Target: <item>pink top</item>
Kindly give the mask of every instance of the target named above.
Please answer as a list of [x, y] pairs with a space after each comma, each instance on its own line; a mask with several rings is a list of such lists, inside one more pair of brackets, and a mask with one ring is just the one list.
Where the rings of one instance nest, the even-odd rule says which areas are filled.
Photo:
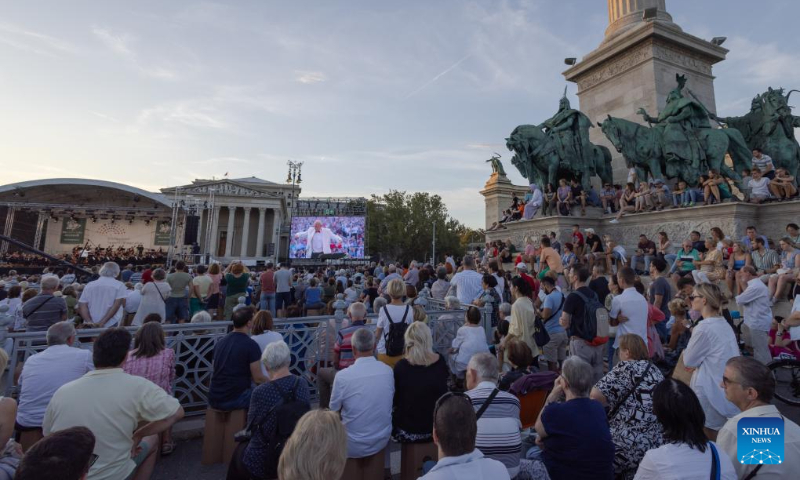
[[208, 293], [209, 297], [211, 295], [220, 293], [220, 286], [222, 274], [207, 274], [212, 280]]
[[138, 376], [148, 379], [163, 389], [169, 394], [171, 394], [171, 384], [175, 377], [175, 354], [173, 348], [166, 348], [157, 355], [149, 358], [137, 357], [134, 356], [135, 350], [130, 351], [122, 370], [131, 375]]

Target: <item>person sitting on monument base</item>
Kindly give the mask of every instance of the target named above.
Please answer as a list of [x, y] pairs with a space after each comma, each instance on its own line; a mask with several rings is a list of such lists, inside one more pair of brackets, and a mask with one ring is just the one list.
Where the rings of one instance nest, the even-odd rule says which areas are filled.
[[780, 201], [788, 200], [789, 199], [797, 194], [797, 189], [794, 183], [795, 178], [789, 174], [786, 168], [778, 168], [774, 179], [770, 181], [769, 189], [776, 198]]

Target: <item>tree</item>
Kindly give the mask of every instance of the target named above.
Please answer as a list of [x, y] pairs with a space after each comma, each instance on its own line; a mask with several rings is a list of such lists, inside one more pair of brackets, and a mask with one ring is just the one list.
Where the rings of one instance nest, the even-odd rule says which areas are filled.
[[382, 196], [373, 195], [368, 202], [368, 224], [367, 233], [370, 253], [389, 259], [404, 261], [429, 259], [432, 253], [433, 228], [436, 224], [436, 259], [442, 259], [445, 253], [463, 256], [464, 250], [461, 240], [467, 229], [459, 222], [448, 215], [447, 208], [440, 196], [422, 192], [409, 193], [393, 190]]

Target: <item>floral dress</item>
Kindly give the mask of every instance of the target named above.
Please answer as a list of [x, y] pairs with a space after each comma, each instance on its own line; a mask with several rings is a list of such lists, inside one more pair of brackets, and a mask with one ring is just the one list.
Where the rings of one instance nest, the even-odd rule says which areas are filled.
[[[664, 380], [663, 374], [654, 364], [648, 369], [649, 361], [645, 360], [620, 362], [595, 385], [606, 398], [610, 412], [619, 406], [613, 417], [608, 420], [615, 449], [614, 461], [615, 477], [633, 479], [638, 466], [647, 451], [663, 445], [662, 429], [653, 412], [652, 392], [656, 385]], [[639, 385], [635, 386], [639, 378], [643, 378]], [[633, 393], [628, 395], [634, 389]]]

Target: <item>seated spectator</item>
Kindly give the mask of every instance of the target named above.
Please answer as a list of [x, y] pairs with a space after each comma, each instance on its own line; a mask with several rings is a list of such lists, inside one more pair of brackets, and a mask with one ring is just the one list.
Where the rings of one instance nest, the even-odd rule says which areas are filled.
[[625, 334], [620, 339], [619, 354], [620, 362], [599, 381], [592, 389], [590, 398], [599, 402], [609, 411], [608, 418], [612, 439], [614, 443], [614, 473], [616, 478], [633, 478], [641, 460], [648, 450], [659, 447], [663, 442], [661, 428], [654, 415], [650, 391], [664, 379], [660, 370], [649, 360], [648, 349], [641, 338], [633, 334]]
[[394, 367], [394, 376], [393, 425], [392, 436], [398, 443], [424, 443], [432, 441], [433, 413], [436, 400], [448, 390], [447, 383], [449, 372], [445, 358], [433, 351], [430, 328], [422, 322], [414, 322], [407, 329], [405, 335], [406, 350], [403, 358]]
[[67, 319], [67, 306], [64, 298], [53, 296], [59, 286], [59, 278], [54, 275], [45, 275], [41, 281], [41, 292], [33, 298], [25, 302], [22, 308], [22, 314], [25, 320], [26, 325], [26, 330], [30, 332], [46, 331], [54, 324]]
[[337, 372], [346, 368], [355, 363], [355, 359], [351, 342], [353, 333], [365, 326], [366, 320], [366, 307], [361, 302], [356, 302], [348, 307], [348, 317], [350, 321], [349, 325], [344, 325], [338, 332], [333, 349], [332, 367], [325, 367], [318, 370], [317, 382], [320, 398], [320, 408], [328, 408], [330, 403], [331, 391]]
[[311, 278], [309, 282], [309, 287], [305, 291], [305, 309], [315, 309], [320, 310], [325, 308], [325, 304], [323, 301], [323, 289], [318, 286], [317, 278]]
[[[647, 235], [641, 234], [639, 239], [635, 253], [631, 259], [630, 267], [640, 274], [644, 275], [648, 275], [649, 273], [650, 262], [656, 257], [656, 246], [654, 241], [648, 239]], [[636, 269], [639, 265], [639, 261], [643, 261], [643, 270]]]
[[451, 370], [458, 377], [462, 377], [467, 369], [467, 365], [472, 356], [478, 353], [484, 352], [488, 352], [488, 348], [485, 331], [480, 324], [482, 317], [480, 309], [474, 306], [470, 306], [465, 313], [465, 321], [463, 326], [459, 327], [455, 338], [452, 342], [450, 351], [451, 357]]
[[42, 424], [47, 406], [55, 392], [63, 385], [79, 378], [94, 368], [92, 361], [92, 351], [72, 347], [75, 341], [76, 330], [71, 322], [65, 321], [52, 325], [47, 332], [47, 349], [28, 358], [24, 363], [18, 382], [20, 387], [19, 402], [16, 417], [17, 430], [22, 431], [37, 430], [41, 431]]
[[232, 316], [233, 330], [215, 344], [213, 359], [213, 373], [211, 379], [208, 397], [209, 406], [216, 409], [228, 411], [247, 408], [250, 403], [250, 397], [253, 390], [252, 382], [259, 384], [264, 383], [268, 380], [263, 374], [260, 366], [261, 348], [249, 335], [252, 327], [253, 311], [249, 306], [236, 311]]
[[375, 338], [367, 328], [361, 328], [353, 333], [351, 341], [355, 361], [352, 366], [339, 372], [334, 380], [330, 406], [332, 411], [339, 411], [348, 436], [347, 448], [348, 459], [343, 478], [358, 478], [355, 472], [370, 470], [374, 462], [383, 464], [383, 456], [378, 454], [384, 450], [388, 443], [392, 428], [392, 408], [394, 392], [394, 376], [391, 368], [374, 358]]
[[778, 303], [785, 295], [785, 290], [789, 283], [795, 279], [800, 271], [800, 251], [794, 245], [790, 238], [784, 237], [779, 242], [781, 252], [780, 255], [780, 268], [773, 274], [768, 276], [767, 282], [772, 305]]
[[534, 359], [526, 343], [513, 339], [506, 343], [506, 351], [511, 369], [501, 375], [498, 384], [498, 388], [503, 391], [508, 391], [513, 383], [520, 378], [531, 373], [531, 367], [534, 363]]
[[477, 422], [476, 448], [484, 452], [486, 457], [500, 462], [506, 466], [509, 476], [513, 479], [520, 471], [521, 440], [520, 403], [516, 396], [499, 390], [497, 386], [499, 373], [497, 359], [488, 352], [474, 355], [469, 362], [466, 377], [467, 393], [476, 412], [483, 411]]
[[61, 480], [86, 480], [91, 467], [99, 457], [93, 453], [96, 443], [94, 434], [87, 427], [77, 426], [53, 433], [35, 444], [25, 454], [16, 472], [15, 480], [38, 480], [50, 478], [57, 472], [57, 478]]
[[589, 398], [593, 380], [592, 366], [577, 356], [570, 356], [563, 364], [562, 370], [534, 426], [538, 436], [536, 442], [543, 450], [543, 461], [552, 480], [584, 478], [603, 479], [614, 479], [614, 447], [605, 412], [600, 403]]
[[248, 412], [248, 422], [251, 432], [251, 439], [243, 454], [242, 462], [251, 478], [270, 479], [277, 477], [278, 458], [274, 458], [274, 445], [269, 444], [277, 436], [288, 436], [291, 432], [282, 430], [289, 427], [293, 430], [296, 423], [310, 408], [310, 396], [307, 381], [290, 373], [291, 351], [285, 342], [281, 341], [268, 344], [261, 359], [269, 374], [270, 381], [256, 387], [253, 391]]
[[[132, 478], [150, 478], [157, 457], [158, 447], [158, 434], [170, 428], [184, 413], [180, 403], [155, 384], [141, 377], [129, 375], [122, 370], [131, 341], [131, 334], [121, 328], [110, 328], [99, 336], [93, 345], [93, 359], [96, 369], [58, 389], [48, 406], [43, 423], [43, 431], [45, 435], [76, 426], [85, 426], [90, 429], [97, 439], [94, 452], [99, 457], [90, 470], [89, 477], [93, 479], [110, 480]], [[143, 427], [138, 427], [141, 422], [148, 422]]]
[[283, 449], [278, 466], [278, 477], [282, 480], [337, 480], [342, 476], [347, 458], [347, 435], [338, 414], [330, 411], [314, 409], [303, 415]]
[[723, 254], [720, 250], [716, 248], [716, 242], [712, 237], [708, 237], [705, 242], [705, 246], [707, 251], [702, 260], [694, 261], [694, 264], [697, 269], [692, 271], [692, 276], [697, 284], [704, 283], [711, 283], [715, 284], [725, 277], [726, 270], [723, 266]]
[[[741, 413], [729, 419], [719, 433], [717, 440], [718, 445], [730, 458], [738, 478], [762, 477], [788, 479], [796, 477], [796, 473], [800, 470], [800, 427], [795, 423], [781, 414], [772, 402], [775, 390], [775, 379], [769, 368], [752, 358], [739, 356], [728, 359], [722, 383], [726, 398], [740, 409]], [[782, 418], [784, 425], [783, 436], [784, 452], [780, 465], [763, 464], [759, 465], [744, 464], [736, 460], [740, 457], [737, 452], [738, 435], [737, 434], [739, 421], [745, 418]]]
[[123, 318], [125, 301], [128, 293], [124, 284], [116, 279], [119, 275], [120, 271], [119, 265], [113, 262], [106, 262], [99, 271], [99, 279], [87, 283], [79, 299], [79, 312], [85, 323], [94, 323], [104, 327], [111, 327], [119, 324]]
[[[165, 334], [160, 322], [150, 322], [143, 325], [136, 333], [134, 340], [134, 348], [129, 353], [123, 369], [128, 374], [145, 378], [162, 388], [167, 394], [172, 395], [172, 384], [175, 378], [175, 351], [171, 348], [167, 348], [165, 342]], [[161, 442], [161, 455], [170, 455], [174, 448], [170, 429], [166, 429], [162, 435]]]
[[404, 303], [403, 299], [406, 293], [406, 287], [401, 278], [394, 278], [388, 282], [386, 290], [392, 301], [380, 310], [375, 333], [377, 344], [378, 359], [392, 368], [401, 359], [404, 349], [402, 343], [402, 336], [407, 328], [406, 324], [413, 322], [413, 314], [411, 306]]
[[476, 440], [478, 428], [476, 414], [470, 402], [466, 401], [463, 394], [454, 394], [448, 393], [439, 398], [434, 408], [433, 425], [433, 435], [434, 441], [438, 447], [438, 462], [419, 480], [449, 480], [453, 479], [476, 480], [482, 479], [503, 480], [510, 479], [508, 472], [503, 464], [495, 460], [487, 458], [476, 447]]
[[19, 285], [15, 285], [8, 288], [8, 296], [4, 299], [0, 301], [0, 307], [5, 306], [9, 307], [5, 314], [14, 318], [14, 330], [20, 330], [24, 329], [24, 318], [22, 312], [23, 303], [21, 297], [22, 289]]
[[701, 284], [696, 286], [692, 296], [691, 308], [701, 312], [703, 320], [694, 327], [689, 343], [683, 353], [684, 364], [688, 369], [693, 369], [691, 387], [700, 403], [704, 412], [705, 428], [706, 434], [711, 440], [716, 439], [716, 434], [729, 418], [739, 414], [738, 408], [727, 400], [719, 386], [722, 381], [726, 362], [733, 357], [739, 356], [739, 348], [733, 330], [720, 313], [725, 298], [719, 288], [712, 284]]
[[[19, 463], [19, 456], [18, 446], [11, 440], [14, 430], [15, 418], [17, 414], [17, 403], [13, 398], [0, 396], [0, 476], [10, 479], [14, 477], [15, 471]], [[10, 359], [4, 349], [0, 349], [0, 372], [4, 372]]]
[[780, 201], [788, 200], [797, 194], [797, 188], [795, 182], [795, 178], [788, 173], [787, 168], [777, 168], [775, 178], [770, 181], [769, 188], [770, 192]]
[[715, 463], [713, 455], [719, 459], [718, 479], [733, 480], [737, 478], [730, 459], [726, 453], [708, 440], [704, 432], [705, 414], [700, 402], [690, 387], [678, 380], [668, 377], [654, 388], [652, 395], [653, 412], [663, 429], [664, 444], [657, 448], [649, 450], [642, 459], [635, 476], [635, 480], [664, 479], [682, 480], [689, 479], [708, 479]]
[[754, 169], [752, 173], [752, 177], [747, 186], [750, 190], [749, 197], [749, 202], [752, 203], [759, 204], [771, 198], [770, 188], [771, 186], [770, 179], [764, 176], [758, 169]]

